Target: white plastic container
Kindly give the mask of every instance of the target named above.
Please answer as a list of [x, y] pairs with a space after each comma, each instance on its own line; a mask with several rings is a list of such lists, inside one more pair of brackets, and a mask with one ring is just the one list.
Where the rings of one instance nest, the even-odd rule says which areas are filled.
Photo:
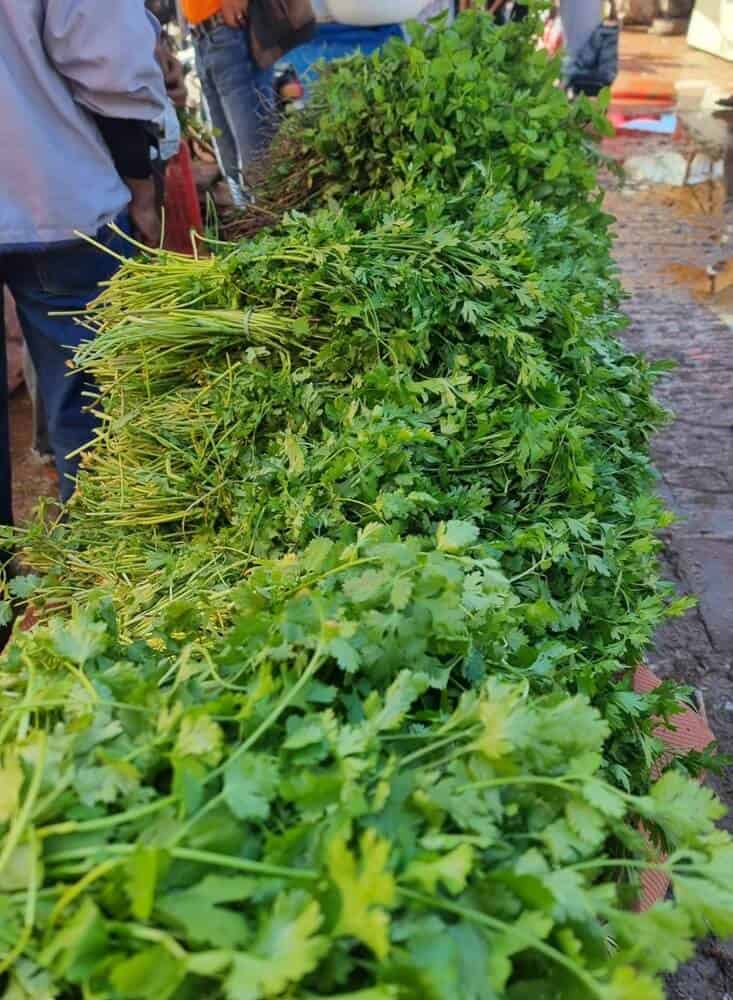
[[334, 21], [348, 25], [364, 27], [372, 27], [385, 24], [401, 22], [416, 18], [426, 5], [426, 0], [327, 0], [329, 12]]
[[689, 45], [727, 60], [733, 61], [733, 0], [697, 0], [694, 8], [687, 38]]

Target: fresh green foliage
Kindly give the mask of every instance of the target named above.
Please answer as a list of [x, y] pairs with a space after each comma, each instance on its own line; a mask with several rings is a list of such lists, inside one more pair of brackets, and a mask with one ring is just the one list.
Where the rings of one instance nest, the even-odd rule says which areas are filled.
[[[130, 638], [166, 630], [170, 616], [188, 616], [216, 632], [227, 619], [238, 582], [264, 558], [304, 548], [313, 538], [352, 539], [360, 526], [379, 521], [404, 532], [430, 530], [438, 521], [471, 520], [471, 532], [486, 539], [512, 586], [514, 608], [487, 669], [518, 672], [544, 691], [559, 681], [594, 696], [612, 721], [616, 777], [630, 787], [644, 786], [654, 754], [649, 700], [618, 696], [617, 675], [636, 663], [665, 611], [666, 595], [658, 582], [654, 532], [665, 520], [652, 494], [647, 440], [664, 415], [650, 395], [657, 371], [616, 343], [618, 287], [595, 266], [569, 262], [567, 253], [585, 246], [586, 231], [562, 212], [551, 216], [538, 205], [522, 211], [487, 179], [478, 203], [465, 192], [416, 201], [404, 196], [368, 230], [330, 212], [293, 218], [280, 233], [232, 248], [196, 268], [197, 284], [169, 291], [173, 317], [133, 308], [160, 272], [162, 287], [172, 282], [168, 255], [125, 266], [93, 311], [101, 333], [80, 355], [104, 390], [105, 425], [65, 524], [30, 529], [32, 562], [52, 573], [43, 590], [48, 600], [97, 599], [113, 586], [123, 633]], [[283, 319], [267, 321], [283, 331], [276, 345], [254, 341], [252, 321], [269, 304]], [[213, 329], [204, 358], [199, 337], [187, 333]], [[217, 293], [229, 303], [226, 314], [213, 308]]]
[[[695, 755], [667, 769], [653, 729], [680, 709], [674, 685], [644, 696], [632, 691], [631, 673], [663, 617], [685, 609], [658, 580], [656, 531], [668, 521], [654, 493], [647, 443], [665, 417], [651, 394], [661, 369], [627, 353], [615, 337], [624, 323], [589, 141], [603, 110], [569, 103], [554, 87], [555, 66], [532, 46], [531, 25], [497, 30], [475, 11], [448, 28], [342, 63], [325, 77], [306, 116], [285, 126], [269, 191], [275, 207], [303, 206], [266, 234], [194, 260], [160, 252], [125, 264], [86, 317], [97, 336], [76, 359], [100, 386], [101, 430], [64, 520], [15, 533], [40, 577], [0, 597], [34, 600], [44, 620], [31, 634], [15, 637], [0, 677], [0, 969], [8, 977], [5, 1000], [38, 997], [113, 1000], [308, 998], [343, 1000], [662, 1000], [659, 977], [690, 955], [696, 935], [733, 932], [732, 841], [714, 828], [722, 806], [692, 779], [711, 753]], [[651, 866], [672, 878], [676, 900], [636, 914], [640, 873]]]
[[[110, 998], [336, 996], [415, 998], [528, 996], [540, 981], [546, 995], [628, 999], [663, 996], [653, 977], [691, 954], [693, 932], [733, 930], [732, 842], [713, 827], [722, 809], [711, 794], [680, 773], [668, 772], [645, 796], [632, 795], [608, 783], [600, 772], [608, 726], [583, 696], [531, 696], [527, 681], [465, 680], [496, 641], [497, 625], [512, 602], [508, 583], [467, 524], [443, 525], [433, 540], [369, 527], [349, 546], [311, 544], [300, 557], [264, 562], [236, 592], [232, 625], [216, 643], [170, 639], [164, 654], [146, 644], [120, 645], [110, 609], [90, 610], [17, 638], [0, 675], [4, 746], [0, 818], [6, 830], [0, 860], [0, 933], [11, 974], [7, 997], [22, 996], [28, 981], [44, 982], [47, 995]], [[650, 865], [671, 875], [679, 898], [640, 915], [627, 910], [641, 869]], [[663, 864], [633, 825], [639, 816], [663, 838], [671, 855]], [[406, 582], [396, 599], [395, 580]]]
[[537, 199], [552, 210], [571, 208], [605, 245], [608, 238], [597, 196], [596, 166], [599, 154], [591, 138], [609, 132], [604, 99], [593, 104], [585, 100], [569, 103], [556, 84], [561, 67], [533, 44], [540, 27], [533, 13], [528, 20], [496, 31], [491, 19], [474, 10], [463, 15], [452, 28], [411, 25], [411, 45], [396, 39], [372, 56], [356, 55], [325, 67], [312, 89], [305, 112], [287, 120], [263, 169], [257, 204], [241, 223], [245, 230], [269, 221], [262, 205], [274, 211], [336, 201], [357, 214], [364, 192], [378, 192], [386, 205], [401, 191], [454, 191], [465, 183], [478, 163], [490, 165], [496, 185], [510, 187], [524, 203]]

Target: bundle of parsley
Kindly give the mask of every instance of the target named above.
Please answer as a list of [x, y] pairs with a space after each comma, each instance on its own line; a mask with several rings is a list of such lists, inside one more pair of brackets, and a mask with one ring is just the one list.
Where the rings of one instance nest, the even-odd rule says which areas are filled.
[[[42, 518], [21, 536], [39, 573], [35, 599], [56, 613], [12, 645], [1, 677], [0, 960], [8, 1000], [26, 997], [395, 1000], [654, 999], [663, 996], [657, 978], [689, 955], [696, 934], [733, 932], [732, 844], [714, 825], [721, 805], [686, 774], [700, 762], [677, 760], [656, 783], [651, 773], [663, 763], [653, 721], [678, 710], [672, 686], [645, 697], [632, 693], [630, 675], [663, 616], [682, 609], [658, 579], [655, 532], [666, 518], [654, 494], [647, 442], [664, 417], [651, 395], [659, 369], [627, 354], [615, 337], [623, 321], [587, 135], [597, 111], [569, 104], [553, 87], [554, 69], [520, 25], [497, 31], [475, 11], [447, 29], [336, 67], [300, 125], [288, 125], [279, 148], [309, 172], [297, 198], [274, 177], [272, 191], [307, 208], [251, 242], [221, 245], [204, 260], [155, 253], [125, 265], [87, 317], [98, 336], [77, 358], [100, 384], [101, 432], [65, 521], [49, 527]], [[635, 914], [640, 872], [649, 865], [670, 874], [676, 900]]]
[[[613, 336], [620, 323], [617, 283], [581, 257], [586, 230], [565, 213], [550, 215], [540, 204], [522, 208], [479, 169], [465, 192], [399, 196], [385, 215], [377, 198], [371, 224], [329, 210], [293, 217], [275, 234], [229, 248], [195, 268], [196, 282], [170, 286], [170, 258], [165, 254], [125, 266], [92, 312], [101, 333], [79, 356], [103, 388], [104, 426], [66, 521], [49, 531], [41, 522], [28, 535], [31, 561], [47, 575], [40, 594], [50, 602], [93, 601], [112, 593], [124, 638], [167, 636], [170, 616], [185, 608], [215, 634], [228, 624], [238, 583], [263, 559], [301, 550], [316, 536], [349, 541], [362, 526], [384, 522], [402, 533], [432, 533], [438, 521], [470, 520], [490, 545], [514, 587], [518, 609], [501, 658], [491, 665], [531, 679], [539, 691], [560, 683], [593, 696], [614, 726], [609, 764], [628, 787], [644, 788], [657, 748], [650, 736], [654, 702], [619, 693], [662, 617], [679, 609], [658, 581], [654, 532], [665, 517], [653, 494], [646, 442], [663, 417], [651, 394], [657, 369], [627, 354]], [[170, 287], [165, 312], [136, 305], [156, 282]], [[275, 341], [262, 340], [261, 323], [280, 331]]]

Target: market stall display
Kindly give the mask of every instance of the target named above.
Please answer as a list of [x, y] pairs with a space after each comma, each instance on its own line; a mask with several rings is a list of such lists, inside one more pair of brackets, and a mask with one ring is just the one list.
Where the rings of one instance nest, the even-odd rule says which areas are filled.
[[[318, 82], [305, 113], [285, 122], [256, 212], [271, 225], [254, 240], [216, 245], [198, 260], [160, 251], [126, 263], [86, 318], [98, 333], [76, 360], [98, 379], [103, 424], [65, 521], [16, 533], [42, 578], [16, 582], [12, 596], [35, 600], [42, 623], [10, 645], [0, 687], [4, 838], [0, 844], [1, 964], [15, 995], [123, 998], [316, 998], [339, 1000], [662, 1000], [661, 976], [690, 955], [696, 935], [733, 932], [733, 841], [714, 827], [723, 807], [695, 778], [716, 761], [711, 747], [667, 761], [656, 732], [680, 712], [680, 691], [670, 684], [634, 691], [634, 670], [661, 619], [686, 607], [658, 579], [656, 530], [668, 520], [654, 493], [647, 441], [666, 417], [651, 395], [662, 367], [628, 354], [614, 336], [624, 323], [597, 180], [593, 135], [606, 127], [601, 106], [569, 101], [554, 85], [558, 68], [533, 46], [534, 23], [497, 29], [473, 11], [448, 27], [339, 64]], [[676, 898], [636, 913], [642, 871], [670, 878]]]

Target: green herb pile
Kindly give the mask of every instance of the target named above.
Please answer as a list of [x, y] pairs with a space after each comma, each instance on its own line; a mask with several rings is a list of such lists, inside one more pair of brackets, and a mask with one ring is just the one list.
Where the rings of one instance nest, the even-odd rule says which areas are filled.
[[[709, 791], [672, 769], [644, 795], [627, 794], [604, 778], [603, 755], [609, 726], [583, 695], [533, 695], [528, 681], [487, 675], [486, 664], [501, 655], [516, 599], [496, 559], [465, 522], [450, 522], [430, 540], [372, 525], [347, 546], [316, 539], [301, 554], [263, 563], [238, 590], [232, 627], [220, 641], [205, 644], [120, 645], [109, 608], [55, 620], [15, 643], [1, 675], [4, 743], [0, 819], [7, 825], [0, 858], [0, 944], [10, 976], [6, 997], [184, 998], [349, 997], [353, 1000], [563, 997], [644, 1000], [663, 997], [653, 978], [689, 955], [694, 933], [733, 931], [732, 843], [713, 827], [722, 810]], [[642, 914], [630, 912], [639, 870], [649, 863], [672, 876], [677, 900]], [[635, 824], [643, 817], [671, 853], [662, 864]]]
[[[671, 684], [646, 697], [632, 692], [631, 675], [662, 618], [685, 608], [658, 579], [656, 532], [667, 518], [654, 496], [647, 441], [665, 417], [651, 396], [659, 368], [626, 353], [615, 337], [624, 322], [587, 138], [598, 113], [554, 90], [555, 66], [533, 48], [529, 25], [497, 30], [475, 11], [448, 28], [340, 64], [317, 91], [312, 111], [279, 140], [311, 174], [308, 211], [292, 213], [271, 231], [196, 261], [161, 252], [125, 264], [86, 318], [97, 334], [76, 359], [99, 383], [102, 427], [65, 520], [49, 527], [43, 517], [19, 536], [41, 579], [14, 581], [11, 593], [46, 606], [45, 622], [11, 645], [0, 676], [0, 970], [7, 975], [6, 999], [330, 998], [345, 1000], [655, 1000], [664, 996], [658, 978], [689, 956], [695, 935], [733, 933], [733, 843], [713, 826], [723, 808], [693, 777], [704, 757], [664, 761], [654, 719], [674, 717], [680, 694]], [[640, 874], [647, 866], [665, 871], [674, 884], [675, 900], [635, 913]]]
[[412, 46], [392, 42], [370, 57], [357, 55], [324, 68], [304, 111], [286, 121], [275, 142], [272, 154], [260, 171], [257, 202], [240, 224], [246, 232], [279, 218], [283, 210], [333, 202], [358, 215], [364, 194], [379, 193], [386, 207], [401, 190], [452, 192], [464, 186], [477, 164], [489, 162], [495, 184], [510, 188], [520, 200], [539, 200], [551, 210], [570, 208], [606, 246], [609, 239], [598, 199], [596, 170], [600, 155], [594, 141], [596, 134], [610, 134], [604, 104], [570, 103], [556, 84], [561, 68], [534, 45], [540, 29], [534, 16], [497, 31], [491, 21], [468, 14], [448, 30], [443, 25], [432, 31], [420, 25], [411, 25]]

